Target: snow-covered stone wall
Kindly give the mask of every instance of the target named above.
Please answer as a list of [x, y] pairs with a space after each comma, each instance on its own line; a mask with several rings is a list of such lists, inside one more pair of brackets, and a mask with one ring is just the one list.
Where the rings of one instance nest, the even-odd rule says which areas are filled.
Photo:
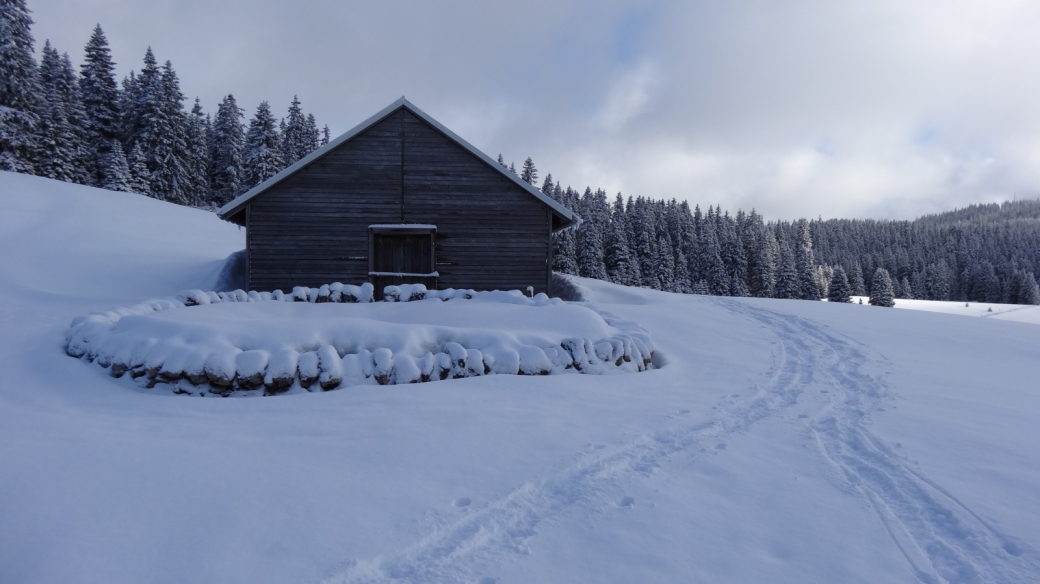
[[518, 291], [428, 290], [422, 285], [387, 286], [383, 302], [375, 302], [372, 284], [353, 286], [336, 283], [315, 288], [296, 287], [291, 293], [184, 291], [173, 298], [159, 299], [74, 319], [67, 333], [65, 348], [68, 355], [95, 363], [117, 378], [129, 377], [145, 388], [167, 387], [175, 393], [206, 395], [272, 395], [286, 392], [328, 390], [363, 384], [393, 385], [489, 375], [611, 374], [643, 371], [653, 367], [654, 345], [644, 328], [587, 305], [568, 303], [539, 294], [529, 298]]

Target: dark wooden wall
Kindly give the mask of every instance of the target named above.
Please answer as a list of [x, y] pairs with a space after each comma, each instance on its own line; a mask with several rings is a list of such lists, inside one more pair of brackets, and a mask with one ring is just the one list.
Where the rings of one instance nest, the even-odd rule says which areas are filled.
[[247, 205], [247, 241], [250, 289], [288, 291], [294, 286], [315, 286], [336, 281], [357, 284], [368, 280], [368, 225], [380, 223], [431, 223], [437, 226], [436, 257], [440, 288], [523, 289], [532, 285], [537, 293], [549, 291], [551, 214], [549, 207], [404, 107], [250, 201]]

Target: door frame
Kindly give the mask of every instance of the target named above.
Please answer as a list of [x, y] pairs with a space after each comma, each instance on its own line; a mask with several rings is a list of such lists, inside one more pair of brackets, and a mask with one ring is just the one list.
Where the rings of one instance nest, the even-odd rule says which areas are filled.
[[[384, 273], [375, 271], [375, 261], [377, 256], [375, 248], [375, 235], [428, 235], [430, 239], [431, 258], [427, 273], [406, 274], [399, 279], [410, 279], [418, 283], [424, 283], [428, 289], [436, 289], [439, 275], [436, 270], [437, 260], [436, 237], [437, 229], [435, 224], [374, 224], [368, 227], [369, 258], [368, 267], [368, 279], [371, 284], [376, 285], [376, 278], [386, 278], [391, 276]], [[376, 290], [376, 296], [381, 297], [382, 290]]]

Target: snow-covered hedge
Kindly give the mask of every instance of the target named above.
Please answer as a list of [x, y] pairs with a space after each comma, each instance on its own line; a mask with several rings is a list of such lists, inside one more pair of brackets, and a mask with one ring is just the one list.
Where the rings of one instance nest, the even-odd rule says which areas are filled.
[[[152, 300], [129, 307], [75, 318], [66, 335], [66, 353], [107, 368], [113, 377], [129, 376], [150, 388], [160, 383], [172, 384], [176, 393], [207, 392], [226, 396], [236, 391], [248, 394], [278, 394], [295, 387], [313, 391], [363, 384], [401, 384], [498, 374], [539, 375], [566, 373], [602, 374], [643, 371], [652, 367], [654, 346], [648, 333], [636, 324], [597, 310], [599, 330], [615, 333], [605, 338], [564, 338], [555, 344], [546, 343], [544, 331], [534, 337], [515, 334], [508, 330], [466, 329], [430, 326], [429, 317], [442, 302], [464, 300], [479, 305], [487, 303], [565, 309], [562, 301], [539, 294], [530, 299], [518, 291], [428, 290], [422, 285], [388, 286], [384, 291], [385, 301], [417, 303], [413, 312], [423, 322], [409, 325], [397, 319], [372, 325], [372, 320], [350, 321], [351, 310], [336, 309], [315, 320], [291, 319], [296, 328], [241, 332], [234, 328], [263, 326], [264, 319], [278, 311], [256, 309], [223, 323], [165, 312], [188, 307], [236, 303], [373, 303], [373, 285], [352, 286], [336, 283], [315, 288], [297, 287], [291, 293], [243, 291], [223, 292], [185, 291], [172, 298]], [[521, 314], [507, 321], [520, 327], [528, 319]], [[568, 326], [566, 316], [556, 328]], [[542, 346], [529, 344], [536, 337]]]

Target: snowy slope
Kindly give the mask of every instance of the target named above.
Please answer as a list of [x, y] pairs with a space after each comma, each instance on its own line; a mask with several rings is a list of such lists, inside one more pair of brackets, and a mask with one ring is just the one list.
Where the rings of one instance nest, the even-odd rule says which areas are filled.
[[205, 213], [144, 199], [0, 172], [0, 507], [0, 582], [766, 582], [1032, 582], [1040, 575], [1040, 394], [1040, 329], [1033, 324], [855, 305], [681, 296], [582, 281], [591, 303], [649, 329], [664, 367], [644, 373], [612, 376], [487, 377], [408, 386], [367, 386], [271, 399], [202, 399], [137, 393], [60, 350], [71, 317], [190, 288], [211, 288], [223, 258], [243, 245], [243, 232]]

